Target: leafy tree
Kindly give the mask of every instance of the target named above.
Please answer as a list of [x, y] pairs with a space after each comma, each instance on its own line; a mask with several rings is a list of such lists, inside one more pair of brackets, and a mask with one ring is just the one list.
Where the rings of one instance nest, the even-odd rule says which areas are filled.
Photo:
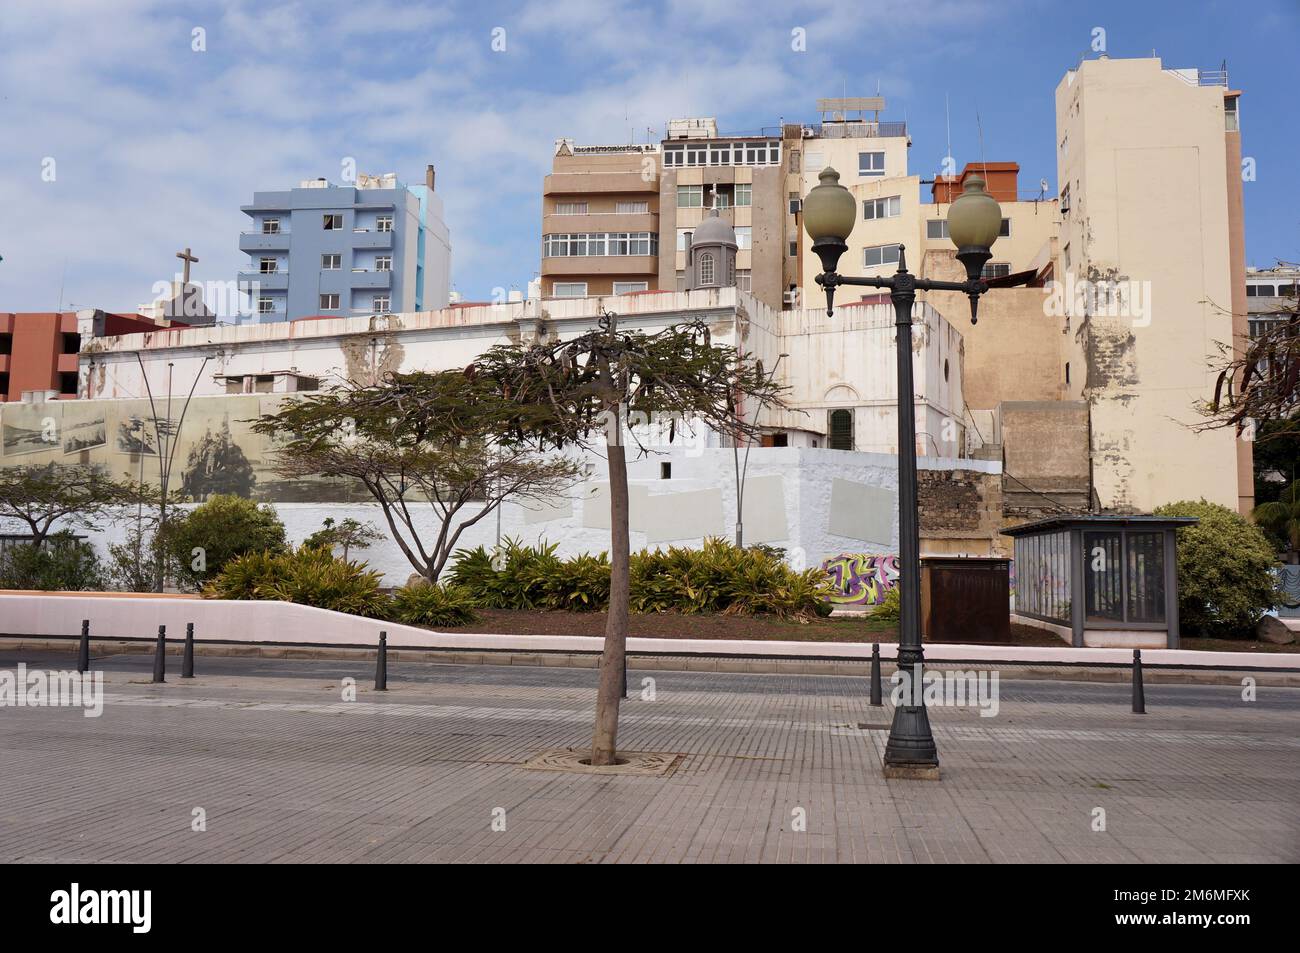
[[383, 539], [384, 535], [369, 523], [363, 523], [351, 518], [346, 518], [337, 524], [332, 517], [326, 517], [323, 522], [323, 528], [312, 534], [304, 541], [304, 545], [315, 548], [326, 547], [332, 551], [335, 546], [342, 547], [342, 559], [347, 560], [351, 549], [366, 549], [374, 542]]
[[[630, 585], [629, 497], [624, 427], [656, 414], [672, 437], [678, 427], [700, 426], [728, 436], [755, 435], [758, 429], [738, 413], [738, 403], [747, 398], [778, 407], [782, 390], [757, 362], [731, 348], [712, 344], [708, 324], [700, 320], [674, 325], [652, 334], [618, 328], [617, 315], [606, 313], [595, 328], [570, 339], [496, 346], [465, 370], [471, 380], [493, 382], [497, 395], [511, 406], [498, 422], [500, 436], [507, 441], [542, 448], [601, 447], [607, 455], [611, 506], [611, 583], [592, 746], [592, 765], [615, 764], [619, 708], [624, 683]], [[644, 450], [634, 428], [629, 435]]]
[[143, 492], [137, 484], [113, 479], [92, 466], [49, 464], [0, 468], [0, 516], [21, 521], [29, 527], [35, 547], [41, 546], [57, 522], [63, 531], [78, 528], [94, 529], [112, 508], [140, 501]]
[[167, 559], [166, 553], [160, 553], [158, 542], [158, 524], [156, 516], [152, 514], [146, 516], [142, 513], [140, 518], [130, 524], [125, 542], [109, 544], [105, 571], [108, 583], [117, 591], [132, 592], [155, 592], [159, 558]]
[[190, 588], [198, 589], [214, 575], [219, 573], [231, 559], [252, 552], [280, 552], [286, 548], [285, 529], [272, 507], [258, 504], [238, 496], [218, 494], [169, 524], [162, 540], [179, 580]]
[[1156, 516], [1197, 516], [1199, 523], [1177, 529], [1177, 571], [1179, 590], [1180, 627], [1208, 637], [1249, 637], [1262, 614], [1276, 602], [1278, 597], [1273, 570], [1276, 562], [1273, 548], [1259, 528], [1231, 509], [1202, 500], [1198, 501], [1180, 501], [1156, 508]]
[[[497, 423], [513, 406], [490, 387], [457, 370], [391, 374], [377, 385], [353, 385], [289, 402], [278, 413], [261, 417], [253, 429], [278, 439], [275, 469], [288, 477], [322, 476], [349, 478], [359, 482], [379, 505], [391, 536], [415, 570], [431, 582], [436, 582], [463, 533], [495, 511], [507, 499], [544, 502], [570, 485], [582, 470], [573, 460], [550, 454], [520, 451], [497, 433]], [[423, 515], [426, 506], [433, 515], [437, 531], [429, 540]]]

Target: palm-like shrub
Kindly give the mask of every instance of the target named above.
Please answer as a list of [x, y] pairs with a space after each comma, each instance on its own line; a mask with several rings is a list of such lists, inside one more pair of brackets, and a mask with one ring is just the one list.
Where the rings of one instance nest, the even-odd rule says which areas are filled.
[[1283, 541], [1286, 547], [1287, 562], [1296, 564], [1300, 549], [1300, 481], [1296, 481], [1282, 491], [1277, 501], [1263, 503], [1255, 507], [1252, 513], [1253, 520], [1268, 533]]
[[410, 584], [394, 592], [388, 618], [403, 624], [429, 626], [441, 628], [465, 625], [476, 620], [473, 596], [460, 586], [435, 584], [423, 581]]

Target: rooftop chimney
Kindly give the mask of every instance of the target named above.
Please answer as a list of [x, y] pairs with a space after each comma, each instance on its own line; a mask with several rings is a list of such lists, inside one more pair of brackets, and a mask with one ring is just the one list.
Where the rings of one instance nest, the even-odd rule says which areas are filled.
[[426, 185], [430, 192], [435, 191], [435, 171], [433, 163], [426, 166]]

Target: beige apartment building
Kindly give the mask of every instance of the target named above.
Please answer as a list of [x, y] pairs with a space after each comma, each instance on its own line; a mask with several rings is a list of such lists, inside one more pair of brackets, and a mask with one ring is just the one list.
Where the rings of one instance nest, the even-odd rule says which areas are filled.
[[[1112, 59], [1102, 56], [1068, 71], [1056, 89], [1058, 179], [1061, 199], [1060, 269], [1067, 286], [1062, 340], [1071, 374], [1066, 398], [1087, 401], [1091, 422], [1091, 457], [1096, 495], [1104, 509], [1146, 511], [1172, 500], [1200, 497], [1247, 512], [1253, 506], [1252, 447], [1228, 430], [1197, 432], [1196, 402], [1211, 396], [1219, 343], [1242, 345], [1247, 332], [1240, 136], [1237, 120], [1238, 91], [1228, 88], [1226, 70], [1166, 69], [1158, 58]], [[1077, 292], [1082, 279], [1094, 283]]]
[[660, 224], [660, 158], [657, 144], [601, 145], [578, 146], [568, 139], [557, 140], [552, 173], [544, 178], [542, 202], [542, 254], [540, 276], [543, 297], [580, 297], [630, 293], [659, 289]]

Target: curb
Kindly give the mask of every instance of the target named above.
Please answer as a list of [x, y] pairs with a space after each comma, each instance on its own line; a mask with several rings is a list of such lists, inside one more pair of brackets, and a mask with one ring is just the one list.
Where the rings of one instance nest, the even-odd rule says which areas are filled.
[[[796, 675], [870, 676], [870, 660], [795, 659], [682, 655], [628, 655], [628, 668], [637, 670]], [[536, 667], [598, 668], [599, 656], [593, 653], [492, 651], [480, 650], [389, 648], [388, 661], [467, 665], [518, 665]], [[997, 662], [938, 662], [926, 664], [927, 670], [971, 669], [996, 669], [1004, 679], [1049, 680], [1119, 683], [1131, 682], [1130, 666], [1055, 666], [1027, 663]], [[374, 660], [375, 649], [196, 642], [193, 650], [197, 656], [316, 660]], [[1257, 685], [1271, 687], [1300, 687], [1300, 673], [1218, 669], [1162, 668], [1144, 663], [1144, 681], [1155, 684], [1241, 685], [1244, 677], [1254, 678]], [[75, 657], [77, 637], [23, 638], [0, 638], [0, 651], [65, 651]], [[154, 653], [154, 640], [92, 639], [93, 656]], [[168, 640], [168, 655], [180, 656], [184, 648], [180, 640]]]

